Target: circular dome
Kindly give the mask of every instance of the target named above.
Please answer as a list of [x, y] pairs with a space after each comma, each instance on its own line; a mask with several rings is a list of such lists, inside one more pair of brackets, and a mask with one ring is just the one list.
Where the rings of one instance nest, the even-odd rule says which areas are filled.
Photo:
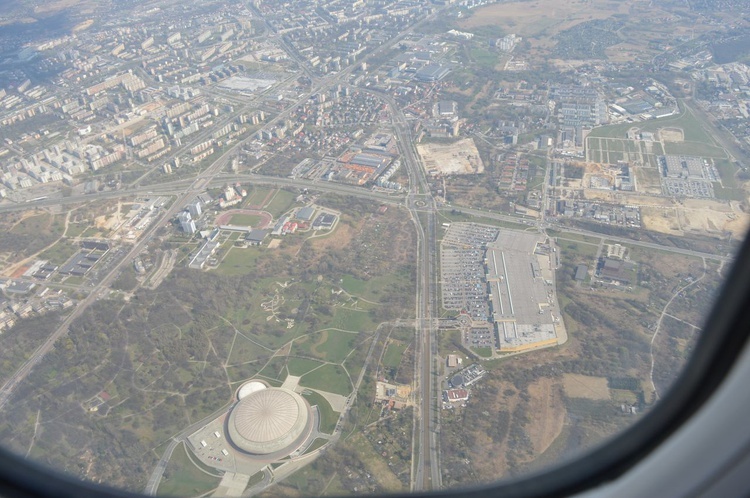
[[228, 422], [228, 432], [233, 443], [242, 450], [255, 454], [268, 454], [277, 452], [286, 448], [296, 441], [303, 433], [308, 424], [310, 409], [302, 397], [290, 390], [279, 388], [267, 388], [250, 393], [241, 399], [233, 409], [230, 414]]
[[251, 381], [244, 384], [240, 387], [237, 393], [238, 401], [253, 393], [267, 388], [268, 387], [265, 383], [255, 380], [257, 381]]

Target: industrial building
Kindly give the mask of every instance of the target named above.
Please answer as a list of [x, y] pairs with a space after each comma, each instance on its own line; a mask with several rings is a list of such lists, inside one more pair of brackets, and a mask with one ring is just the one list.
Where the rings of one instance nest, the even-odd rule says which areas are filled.
[[314, 230], [325, 229], [331, 229], [337, 218], [335, 215], [327, 213], [321, 213], [315, 220], [312, 227]]
[[539, 234], [509, 232], [501, 230], [494, 242], [488, 244], [485, 256], [486, 279], [489, 292], [491, 312], [491, 320], [494, 325], [500, 351], [515, 352], [557, 344], [556, 324], [560, 322], [560, 314], [554, 294], [550, 256], [536, 249], [545, 242]]
[[435, 82], [439, 81], [445, 77], [451, 70], [441, 65], [433, 64], [429, 64], [418, 70], [415, 74], [415, 78], [419, 81], [426, 82]]
[[295, 218], [302, 221], [309, 221], [313, 219], [315, 212], [315, 206], [307, 206], [299, 209], [296, 214]]
[[245, 236], [245, 240], [249, 245], [253, 246], [257, 246], [261, 245], [263, 241], [268, 235], [268, 230], [259, 230], [255, 229], [257, 230], [252, 230]]

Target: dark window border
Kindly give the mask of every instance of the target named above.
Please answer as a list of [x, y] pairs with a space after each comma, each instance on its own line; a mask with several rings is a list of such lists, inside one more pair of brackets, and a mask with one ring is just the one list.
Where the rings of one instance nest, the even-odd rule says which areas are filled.
[[[428, 493], [391, 495], [392, 496], [433, 496], [482, 497], [497, 495], [504, 498], [561, 496], [579, 493], [617, 479], [654, 450], [695, 414], [713, 394], [731, 370], [750, 336], [750, 236], [744, 241], [697, 343], [694, 354], [668, 393], [640, 420], [601, 446], [566, 463], [516, 479], [485, 486]], [[0, 495], [11, 497], [132, 497], [141, 495], [77, 480], [72, 477], [23, 459], [0, 447]]]

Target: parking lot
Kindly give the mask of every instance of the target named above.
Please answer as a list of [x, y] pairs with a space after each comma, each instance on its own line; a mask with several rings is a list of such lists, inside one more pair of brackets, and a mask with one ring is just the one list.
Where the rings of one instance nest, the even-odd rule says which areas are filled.
[[485, 321], [489, 319], [489, 304], [487, 298], [487, 289], [485, 276], [484, 263], [485, 245], [497, 237], [498, 232], [496, 228], [470, 223], [454, 223], [448, 229], [441, 243], [441, 277], [443, 308], [451, 310], [465, 311], [475, 321]]
[[704, 180], [662, 178], [662, 182], [664, 194], [671, 196], [683, 197], [714, 198], [713, 186], [711, 182]]

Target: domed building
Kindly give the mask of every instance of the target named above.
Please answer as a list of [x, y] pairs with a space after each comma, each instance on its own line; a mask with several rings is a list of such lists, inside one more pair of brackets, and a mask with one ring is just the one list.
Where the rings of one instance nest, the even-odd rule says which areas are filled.
[[256, 389], [247, 389], [236, 405], [232, 409], [227, 421], [227, 435], [236, 448], [244, 452], [254, 455], [268, 455], [294, 452], [310, 433], [313, 419], [310, 406], [299, 394], [287, 389], [271, 387], [257, 389], [258, 386], [252, 386]]
[[268, 388], [268, 386], [265, 382], [257, 380], [253, 380], [243, 384], [237, 391], [236, 395], [238, 400], [240, 400], [252, 393], [261, 390]]

